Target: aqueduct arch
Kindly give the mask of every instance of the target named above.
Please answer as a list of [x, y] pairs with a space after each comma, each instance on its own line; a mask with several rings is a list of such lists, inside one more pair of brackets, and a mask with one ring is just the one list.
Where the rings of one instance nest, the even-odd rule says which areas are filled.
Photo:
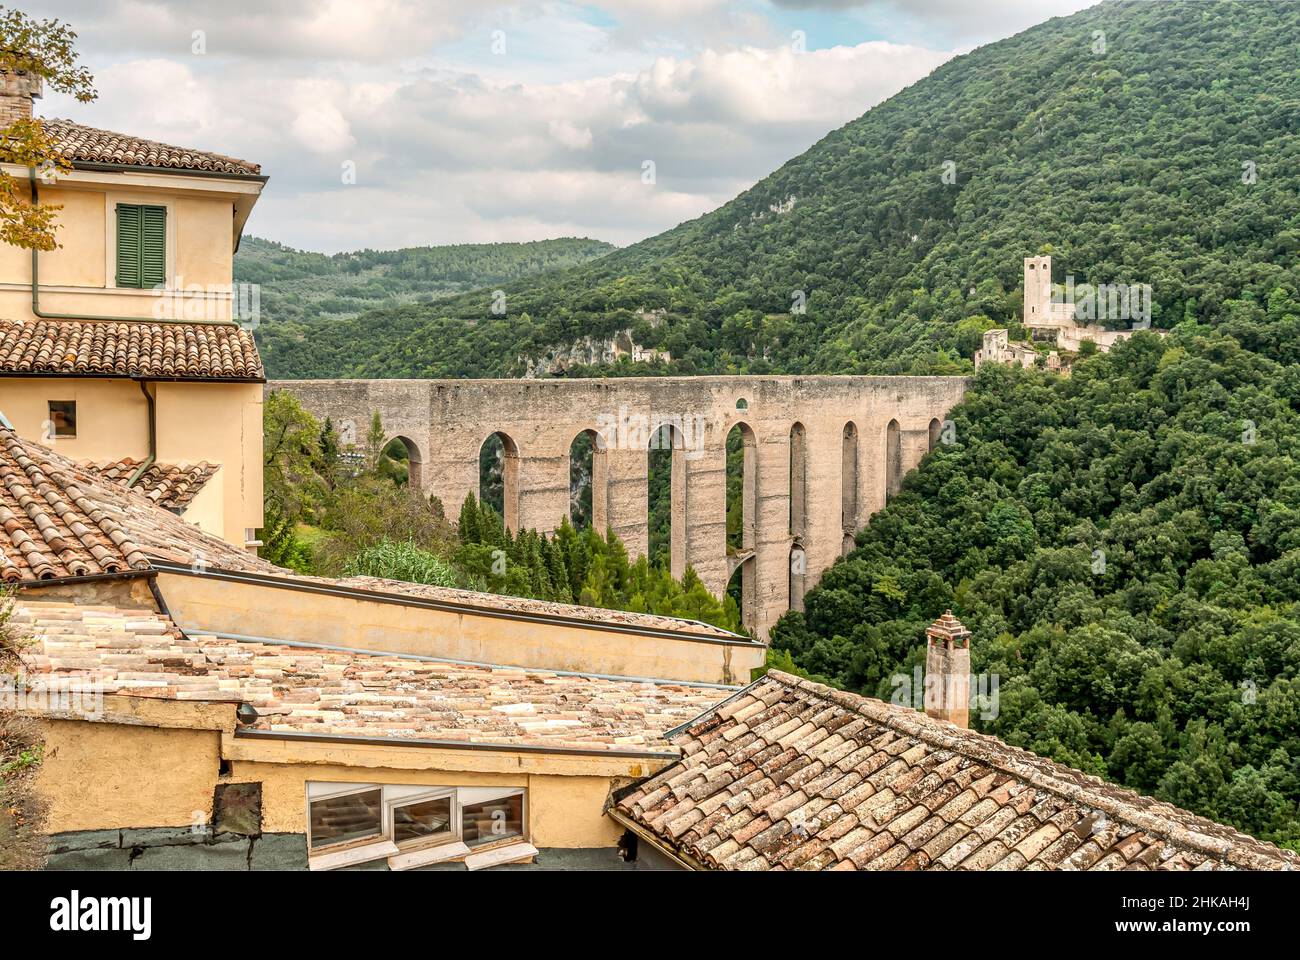
[[[689, 563], [712, 592], [722, 596], [736, 567], [744, 565], [745, 621], [761, 638], [790, 606], [792, 590], [804, 593], [847, 547], [846, 534], [866, 522], [937, 440], [935, 426], [964, 395], [967, 380], [960, 377], [755, 376], [532, 380], [347, 380], [273, 381], [267, 388], [292, 391], [312, 413], [361, 434], [377, 411], [388, 435], [407, 438], [420, 455], [418, 484], [425, 494], [438, 496], [453, 517], [467, 494], [479, 491], [479, 453], [486, 437], [502, 432], [511, 439], [509, 519], [515, 527], [552, 531], [570, 511], [571, 444], [581, 432], [595, 432], [591, 477], [591, 518], [597, 529], [613, 528], [634, 558], [648, 550], [647, 479], [652, 432], [667, 423], [673, 431], [672, 567], [678, 575]], [[742, 424], [746, 447], [743, 543], [727, 549], [727, 434]], [[805, 570], [792, 577], [792, 553]]]

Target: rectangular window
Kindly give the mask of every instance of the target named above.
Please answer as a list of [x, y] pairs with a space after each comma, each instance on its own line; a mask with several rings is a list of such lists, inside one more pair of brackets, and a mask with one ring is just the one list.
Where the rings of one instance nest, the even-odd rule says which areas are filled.
[[464, 805], [461, 809], [463, 842], [469, 847], [523, 835], [523, 792], [518, 793], [478, 803]]
[[468, 857], [471, 847], [495, 849], [496, 841], [520, 841], [526, 837], [526, 790], [509, 787], [460, 787], [324, 783], [307, 783], [309, 818], [308, 842], [313, 869], [331, 869], [386, 857], [394, 869]]
[[151, 288], [166, 281], [166, 206], [132, 204], [117, 204], [117, 260], [116, 283], [118, 287]]
[[46, 439], [63, 438], [75, 438], [77, 434], [76, 427], [76, 401], [58, 401], [50, 400], [48, 404], [48, 422], [46, 432]]
[[368, 788], [360, 790], [310, 801], [309, 843], [311, 851], [316, 853], [383, 837], [383, 816], [382, 788]]
[[454, 839], [456, 835], [454, 815], [454, 792], [438, 796], [394, 802], [390, 805], [393, 842], [403, 847]]

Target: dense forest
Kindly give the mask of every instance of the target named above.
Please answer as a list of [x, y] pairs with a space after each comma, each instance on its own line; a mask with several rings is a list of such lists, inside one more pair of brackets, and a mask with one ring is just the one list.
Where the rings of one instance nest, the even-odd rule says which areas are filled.
[[[1187, 319], [1215, 324], [1228, 300], [1265, 297], [1277, 284], [1300, 281], [1300, 151], [1295, 138], [1300, 4], [1106, 3], [960, 56], [824, 139], [718, 210], [590, 263], [505, 283], [507, 314], [494, 317], [483, 293], [374, 310], [349, 320], [322, 320], [308, 339], [276, 340], [276, 317], [264, 309], [263, 338], [273, 376], [513, 376], [549, 347], [630, 327], [638, 343], [671, 351], [672, 364], [622, 364], [600, 373], [812, 372], [845, 373], [948, 373], [965, 371], [982, 329], [1018, 319], [1022, 256], [1052, 252], [1059, 282], [1068, 271], [1079, 281], [1151, 284], [1155, 326], [1167, 328]], [[805, 313], [792, 313], [797, 290], [806, 297]]]
[[616, 249], [611, 245], [597, 240], [570, 238], [522, 243], [463, 244], [382, 251], [368, 249], [332, 255], [297, 250], [269, 240], [248, 236], [242, 238], [234, 263], [234, 280], [258, 285], [260, 322], [256, 334], [265, 363], [273, 370], [284, 344], [292, 344], [297, 357], [311, 354], [314, 326], [325, 319], [346, 320], [375, 307], [390, 309], [402, 304], [426, 304], [458, 293], [491, 287], [539, 273], [584, 263]]
[[1165, 340], [1149, 333], [1077, 364], [1069, 377], [995, 366], [983, 367], [964, 403], [953, 411], [957, 442], [937, 447], [858, 536], [858, 548], [826, 571], [800, 613], [786, 614], [773, 632], [773, 646], [801, 670], [834, 683], [890, 699], [897, 677], [924, 662], [924, 627], [949, 606], [973, 630], [971, 670], [1000, 678], [997, 714], [972, 723], [1010, 742], [1282, 843], [1300, 843], [1300, 473], [1300, 299], [1281, 288], [1267, 302], [1226, 303], [1221, 326], [1185, 324]]

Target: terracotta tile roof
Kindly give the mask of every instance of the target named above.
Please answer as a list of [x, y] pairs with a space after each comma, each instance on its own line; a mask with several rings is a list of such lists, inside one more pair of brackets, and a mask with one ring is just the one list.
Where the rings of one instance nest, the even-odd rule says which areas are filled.
[[226, 565], [262, 572], [284, 571], [192, 525], [133, 492], [107, 482], [76, 463], [33, 442], [22, 440], [11, 429], [0, 426], [0, 577], [5, 583], [148, 569], [151, 556], [191, 565], [198, 557], [211, 566]]
[[[202, 461], [196, 464], [151, 464], [130, 490], [173, 512], [183, 512], [217, 471], [219, 466]], [[82, 464], [86, 469], [108, 482], [125, 489], [143, 462], [130, 458], [115, 461]]]
[[56, 142], [56, 149], [69, 161], [120, 164], [165, 170], [172, 169], [207, 171], [231, 174], [260, 175], [260, 165], [211, 152], [179, 147], [147, 139], [95, 128], [64, 119], [42, 119], [42, 125]]
[[82, 484], [90, 479], [84, 474], [63, 472], [49, 462], [35, 444], [31, 450], [8, 429], [0, 428], [0, 527], [5, 535], [0, 540], [3, 551], [0, 579], [9, 582], [92, 575], [147, 567], [148, 559], [123, 526], [104, 511], [94, 499], [92, 486]]
[[926, 715], [774, 671], [668, 738], [683, 751], [683, 759], [617, 796], [612, 810], [704, 868], [730, 870], [918, 869], [1085, 870], [1300, 869], [1300, 856], [1165, 803], [1123, 789], [984, 735], [930, 719]]
[[71, 691], [98, 684], [105, 693], [188, 701], [240, 701], [252, 704], [261, 716], [251, 727], [264, 731], [608, 750], [673, 752], [660, 735], [715, 703], [723, 693], [709, 686], [610, 679], [521, 668], [467, 665], [454, 662], [237, 641], [202, 635], [184, 636], [167, 617], [155, 611], [37, 600], [21, 595], [15, 601], [10, 623], [34, 641], [21, 650], [27, 688], [36, 691]]
[[745, 638], [706, 624], [657, 615], [617, 611], [365, 577], [336, 579], [305, 576], [274, 565], [199, 528], [137, 494], [91, 473], [88, 469], [36, 443], [19, 439], [11, 430], [0, 426], [0, 477], [16, 476], [32, 469], [48, 484], [48, 495], [76, 508], [67, 514], [87, 528], [91, 521], [108, 524], [132, 551], [130, 563], [120, 548], [105, 561], [98, 560], [88, 545], [65, 537], [57, 543], [68, 559], [40, 573], [23, 559], [34, 530], [47, 529], [52, 535], [63, 528], [52, 518], [55, 507], [10, 491], [8, 481], [0, 487], [0, 528], [18, 531], [0, 539], [5, 562], [0, 564], [0, 579], [15, 581], [111, 572], [103, 563], [115, 563], [115, 569], [147, 568], [151, 559], [189, 566], [201, 562], [209, 569], [262, 575], [294, 582], [351, 588], [370, 592], [552, 617], [560, 617], [744, 642]]
[[52, 374], [65, 376], [92, 375], [194, 380], [209, 379], [263, 381], [264, 371], [251, 332], [235, 324], [129, 321], [25, 321], [0, 319], [0, 374]]

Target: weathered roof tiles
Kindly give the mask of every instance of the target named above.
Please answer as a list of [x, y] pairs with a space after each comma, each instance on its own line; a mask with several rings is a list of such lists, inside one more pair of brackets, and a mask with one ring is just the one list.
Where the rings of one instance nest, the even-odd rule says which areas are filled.
[[16, 599], [11, 624], [35, 641], [22, 650], [27, 685], [33, 690], [74, 690], [94, 683], [102, 692], [160, 699], [249, 702], [261, 715], [251, 729], [282, 733], [415, 739], [605, 751], [672, 752], [661, 734], [716, 702], [723, 693], [711, 686], [613, 679], [584, 675], [232, 640], [203, 635], [184, 636], [165, 615], [149, 610], [34, 600], [24, 595]]
[[[182, 512], [194, 499], [219, 468], [215, 465], [203, 461], [196, 464], [174, 464], [154, 463], [145, 468], [134, 485], [128, 488], [132, 491], [173, 512]], [[143, 462], [129, 457], [118, 460], [83, 464], [87, 469], [104, 480], [124, 489], [140, 469]]]
[[61, 321], [0, 319], [0, 375], [53, 374], [71, 376], [113, 376], [187, 380], [264, 381], [264, 371], [251, 332], [234, 323], [119, 321]]
[[3, 551], [0, 579], [6, 582], [52, 579], [116, 572], [148, 566], [148, 559], [124, 528], [89, 499], [79, 483], [81, 477], [61, 474], [43, 457], [31, 455], [25, 445], [8, 429], [0, 428], [0, 527], [5, 535], [0, 541]]
[[175, 169], [252, 176], [260, 175], [260, 165], [212, 152], [174, 146], [145, 138], [99, 129], [64, 119], [45, 119], [42, 126], [55, 142], [57, 151], [71, 162], [119, 164], [164, 170]]
[[931, 719], [923, 714], [774, 671], [669, 737], [684, 758], [615, 797], [611, 813], [651, 835], [668, 849], [700, 868], [730, 870], [1142, 870], [1297, 869], [1300, 856], [1160, 801], [1145, 797], [981, 734]]

